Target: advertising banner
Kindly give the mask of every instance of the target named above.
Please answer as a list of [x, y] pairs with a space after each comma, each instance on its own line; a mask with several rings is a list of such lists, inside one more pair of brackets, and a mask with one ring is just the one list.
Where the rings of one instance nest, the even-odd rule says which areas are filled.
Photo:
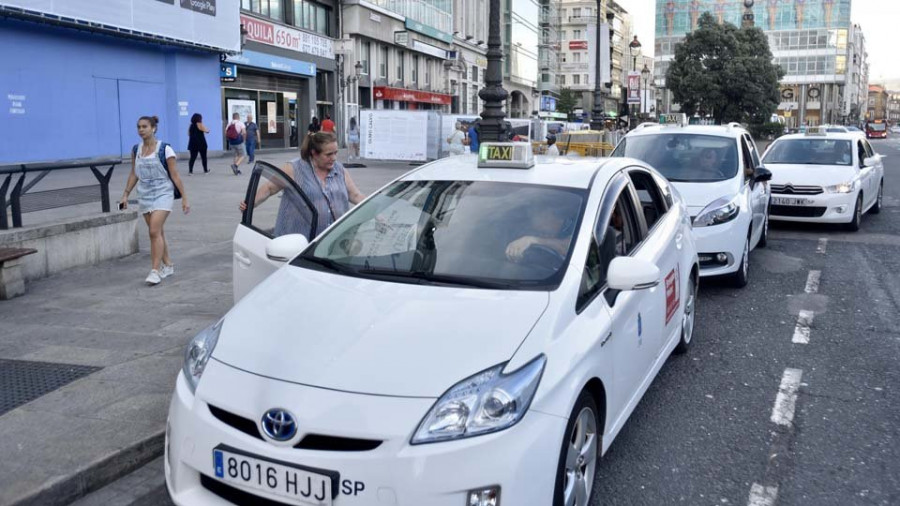
[[[828, 29], [842, 28], [849, 29], [850, 23], [851, 0], [756, 0], [752, 9], [755, 26], [767, 30]], [[719, 23], [727, 22], [740, 27], [745, 10], [744, 2], [732, 0], [656, 0], [656, 38], [684, 35], [696, 29], [701, 13], [708, 12], [714, 16]]]
[[428, 145], [428, 128], [429, 118], [428, 111], [372, 110], [365, 110], [360, 113], [361, 119], [361, 149], [363, 157], [369, 159], [426, 161]]
[[89, 22], [113, 28], [149, 34], [226, 51], [240, 51], [239, 13], [240, 0], [24, 0], [0, 0], [0, 6], [14, 7], [48, 16]]
[[627, 81], [628, 84], [627, 89], [627, 104], [641, 104], [640, 89], [641, 73], [634, 71], [628, 72]]
[[247, 39], [276, 47], [308, 54], [328, 59], [334, 59], [334, 45], [331, 39], [266, 21], [244, 14], [240, 14], [240, 22], [247, 31]]
[[376, 100], [393, 100], [411, 102], [416, 102], [446, 105], [451, 105], [451, 95], [422, 91], [388, 87], [380, 87], [376, 86], [372, 91]]

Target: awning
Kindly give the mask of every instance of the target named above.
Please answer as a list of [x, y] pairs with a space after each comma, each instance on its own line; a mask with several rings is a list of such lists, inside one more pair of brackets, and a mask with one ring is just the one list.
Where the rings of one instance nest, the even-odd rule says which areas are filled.
[[389, 87], [382, 87], [376, 86], [373, 90], [375, 99], [380, 100], [391, 100], [447, 105], [451, 105], [451, 95], [423, 91]]

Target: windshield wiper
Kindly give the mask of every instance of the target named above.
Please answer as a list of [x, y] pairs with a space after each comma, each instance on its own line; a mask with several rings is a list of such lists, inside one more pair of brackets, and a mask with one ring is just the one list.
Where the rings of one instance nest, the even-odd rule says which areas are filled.
[[398, 271], [386, 269], [370, 268], [368, 269], [361, 269], [355, 272], [360, 274], [382, 276], [424, 282], [429, 282], [481, 288], [502, 289], [509, 289], [515, 285], [509, 283], [490, 281], [485, 281], [467, 277], [429, 273], [417, 271]]
[[344, 264], [343, 264], [331, 259], [313, 256], [301, 256], [297, 259], [324, 267], [329, 271], [345, 274], [356, 274], [357, 270]]

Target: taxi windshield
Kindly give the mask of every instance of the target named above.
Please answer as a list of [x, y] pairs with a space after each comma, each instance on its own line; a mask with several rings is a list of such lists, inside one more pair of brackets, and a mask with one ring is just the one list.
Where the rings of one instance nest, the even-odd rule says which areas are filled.
[[776, 142], [762, 160], [766, 164], [796, 164], [819, 165], [839, 165], [848, 166], [852, 164], [852, 155], [851, 142], [847, 140], [825, 139], [791, 139]]
[[663, 133], [659, 134], [626, 137], [613, 152], [612, 157], [631, 157], [647, 162], [672, 182], [713, 182], [731, 179], [737, 174], [738, 168], [737, 144], [733, 138], [726, 137], [694, 134]]
[[408, 283], [450, 285], [497, 289], [552, 290], [560, 283], [573, 246], [575, 233], [583, 213], [586, 190], [550, 186], [478, 181], [400, 181], [389, 186], [359, 206], [322, 235], [313, 246], [293, 261], [293, 265], [361, 277]]

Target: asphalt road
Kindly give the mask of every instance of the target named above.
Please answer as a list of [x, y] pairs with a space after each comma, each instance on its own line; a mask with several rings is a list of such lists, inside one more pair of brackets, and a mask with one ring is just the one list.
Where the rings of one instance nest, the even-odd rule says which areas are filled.
[[[887, 505], [900, 504], [900, 357], [900, 136], [871, 143], [885, 158], [885, 208], [880, 215], [864, 215], [861, 231], [852, 234], [837, 227], [775, 224], [770, 228], [769, 246], [751, 253], [751, 283], [742, 290], [714, 280], [701, 283], [694, 343], [688, 355], [671, 357], [598, 467], [595, 505], [858, 505]], [[143, 490], [135, 504], [167, 504], [160, 483], [159, 459], [145, 469], [77, 503], [82, 506], [107, 502], [112, 490]], [[801, 313], [809, 329], [807, 344], [793, 342]]]

